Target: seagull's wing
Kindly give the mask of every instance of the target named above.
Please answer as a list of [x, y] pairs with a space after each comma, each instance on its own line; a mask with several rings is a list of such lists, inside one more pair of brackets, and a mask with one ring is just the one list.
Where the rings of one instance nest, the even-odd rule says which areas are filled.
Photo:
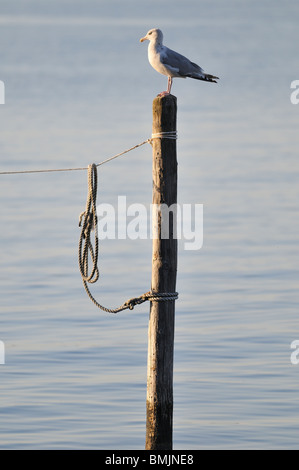
[[218, 78], [212, 75], [206, 74], [202, 68], [196, 64], [192, 62], [184, 56], [164, 46], [160, 54], [160, 59], [164, 66], [177, 76], [185, 78], [188, 77], [200, 80], [209, 81], [213, 81]]
[[197, 65], [193, 63], [186, 57], [164, 46], [160, 56], [161, 61], [165, 66], [173, 69], [182, 77], [190, 77], [194, 73], [200, 74], [204, 74], [203, 70]]

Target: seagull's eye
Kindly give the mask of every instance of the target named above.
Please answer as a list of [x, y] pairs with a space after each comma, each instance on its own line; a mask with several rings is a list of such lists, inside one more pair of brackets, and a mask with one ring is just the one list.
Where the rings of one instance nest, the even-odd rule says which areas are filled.
[[153, 32], [149, 32], [149, 35], [153, 34], [151, 33]]

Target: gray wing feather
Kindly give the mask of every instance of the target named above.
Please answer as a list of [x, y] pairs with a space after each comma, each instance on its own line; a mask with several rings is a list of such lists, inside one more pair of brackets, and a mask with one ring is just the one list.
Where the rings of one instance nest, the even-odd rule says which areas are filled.
[[183, 77], [192, 77], [192, 75], [204, 75], [203, 69], [199, 66], [188, 59], [184, 56], [170, 49], [165, 47], [165, 49], [159, 58], [164, 65], [176, 70], [179, 75]]

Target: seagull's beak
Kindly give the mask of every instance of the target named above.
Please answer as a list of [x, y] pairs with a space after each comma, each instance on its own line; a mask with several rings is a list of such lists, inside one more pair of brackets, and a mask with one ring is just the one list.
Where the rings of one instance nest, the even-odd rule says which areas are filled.
[[140, 42], [145, 42], [143, 41], [147, 40], [147, 37], [144, 37], [140, 39]]

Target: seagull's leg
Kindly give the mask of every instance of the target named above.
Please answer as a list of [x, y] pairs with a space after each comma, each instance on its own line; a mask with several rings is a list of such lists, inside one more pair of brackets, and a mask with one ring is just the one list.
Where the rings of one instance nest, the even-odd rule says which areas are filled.
[[173, 80], [172, 77], [169, 76], [168, 79], [168, 86], [167, 91], [162, 92], [157, 96], [162, 96], [160, 97], [167, 95], [169, 95], [171, 90]]

